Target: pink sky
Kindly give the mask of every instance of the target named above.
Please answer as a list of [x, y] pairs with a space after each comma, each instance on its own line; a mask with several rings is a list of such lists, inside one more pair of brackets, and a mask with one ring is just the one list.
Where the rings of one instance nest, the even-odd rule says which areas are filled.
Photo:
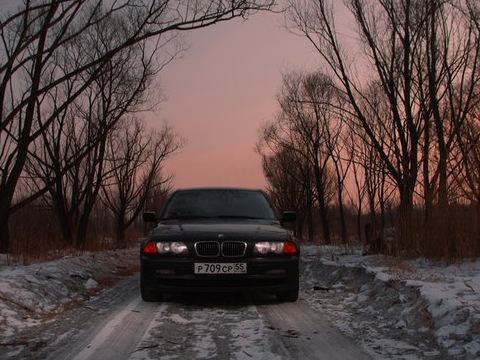
[[275, 96], [281, 85], [282, 74], [290, 70], [309, 69], [313, 68], [317, 58], [313, 48], [304, 38], [293, 35], [283, 27], [283, 15], [260, 12], [246, 21], [237, 19], [192, 32], [184, 39], [190, 47], [183, 59], [177, 60], [161, 73], [161, 82], [167, 101], [163, 103], [158, 114], [159, 118], [167, 120], [187, 142], [183, 150], [167, 161], [166, 172], [175, 174], [174, 183], [175, 188], [194, 186], [238, 186], [263, 188], [266, 184], [261, 167], [261, 158], [254, 150], [260, 125], [274, 118], [277, 108]]

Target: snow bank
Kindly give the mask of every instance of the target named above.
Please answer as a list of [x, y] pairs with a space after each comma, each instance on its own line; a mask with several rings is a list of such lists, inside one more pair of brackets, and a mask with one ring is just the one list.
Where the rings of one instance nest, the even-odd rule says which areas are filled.
[[135, 272], [138, 268], [138, 249], [134, 249], [96, 253], [84, 253], [80, 255], [68, 256], [55, 261], [34, 264], [26, 266], [8, 266], [4, 258], [0, 266], [0, 336], [8, 343], [8, 337], [20, 331], [47, 321], [58, 314], [89, 299], [104, 287], [112, 284], [115, 280], [123, 275]]
[[[398, 328], [400, 336], [418, 338], [416, 349], [412, 349], [412, 353], [423, 354], [421, 358], [441, 355], [427, 351], [430, 333], [445, 356], [455, 358], [480, 358], [480, 262], [466, 261], [460, 264], [450, 265], [422, 260], [407, 261], [395, 259], [381, 255], [373, 255], [363, 256], [359, 250], [347, 255], [341, 248], [306, 246], [303, 249], [306, 261], [318, 263], [317, 267], [308, 267], [310, 273], [304, 275], [309, 279], [306, 291], [311, 293], [314, 302], [323, 296], [315, 293], [314, 289], [323, 289], [329, 291], [347, 290], [348, 296], [338, 308], [347, 307], [365, 315], [366, 322], [370, 318], [377, 323], [376, 328]], [[359, 336], [352, 329], [361, 329], [366, 327], [343, 320], [336, 320], [334, 315], [332, 320], [354, 336]]]

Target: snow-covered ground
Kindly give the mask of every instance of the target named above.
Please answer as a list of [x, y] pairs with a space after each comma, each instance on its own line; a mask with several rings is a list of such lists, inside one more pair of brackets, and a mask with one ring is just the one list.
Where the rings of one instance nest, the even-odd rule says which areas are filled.
[[10, 344], [9, 338], [21, 331], [40, 324], [51, 321], [58, 315], [76, 306], [88, 304], [88, 300], [104, 288], [109, 286], [124, 275], [129, 275], [138, 270], [138, 249], [123, 250], [76, 254], [65, 256], [58, 260], [33, 264], [28, 266], [18, 265], [8, 265], [7, 258], [3, 257], [0, 262], [0, 344]]
[[[361, 340], [365, 349], [390, 349], [389, 357], [417, 359], [428, 358], [441, 358], [476, 359], [480, 358], [480, 261], [451, 264], [435, 263], [420, 259], [412, 261], [400, 260], [380, 255], [363, 256], [361, 250], [319, 247], [313, 246], [303, 246], [304, 262], [314, 263], [306, 268], [306, 285], [305, 290], [309, 302], [324, 309], [328, 308], [331, 321], [345, 333]], [[428, 346], [428, 341], [434, 341], [443, 352], [439, 354]], [[392, 340], [392, 331], [397, 334]], [[388, 333], [389, 339], [382, 336]], [[412, 357], [404, 357], [408, 353]]]
[[[467, 262], [448, 265], [420, 260], [410, 261], [394, 259], [380, 255], [362, 256], [360, 250], [313, 246], [302, 246], [301, 298], [327, 315], [328, 319], [341, 331], [358, 343], [372, 358], [413, 359], [471, 359], [480, 358], [480, 262]], [[59, 260], [23, 266], [8, 265], [4, 259], [0, 266], [0, 347], [4, 349], [21, 346], [22, 339], [16, 335], [53, 321], [57, 316], [79, 306], [88, 307], [89, 301], [97, 296], [123, 276], [138, 271], [138, 248], [127, 250], [65, 256]]]

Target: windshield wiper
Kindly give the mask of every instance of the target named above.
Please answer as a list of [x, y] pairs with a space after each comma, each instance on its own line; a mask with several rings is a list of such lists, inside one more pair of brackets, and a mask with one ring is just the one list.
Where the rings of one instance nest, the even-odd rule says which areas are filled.
[[261, 220], [266, 220], [266, 219], [258, 217], [249, 216], [243, 215], [218, 215], [214, 217], [216, 218], [229, 219], [229, 218], [234, 219], [244, 219]]
[[175, 215], [168, 217], [164, 218], [164, 220], [187, 220], [200, 219], [204, 219], [213, 218], [210, 216], [192, 215]]

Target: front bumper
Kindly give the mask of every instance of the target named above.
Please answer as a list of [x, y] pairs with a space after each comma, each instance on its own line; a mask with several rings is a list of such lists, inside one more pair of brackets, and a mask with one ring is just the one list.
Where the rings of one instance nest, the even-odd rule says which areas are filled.
[[[151, 291], [162, 293], [193, 292], [252, 292], [279, 293], [298, 289], [299, 277], [299, 263], [298, 256], [282, 257], [283, 258], [264, 257], [245, 259], [238, 259], [234, 262], [247, 263], [247, 274], [194, 274], [194, 262], [204, 262], [198, 259], [180, 258], [165, 258], [160, 259], [143, 255], [141, 259], [141, 277], [142, 287]], [[218, 259], [215, 263], [223, 263]], [[224, 262], [233, 262], [229, 260]]]

